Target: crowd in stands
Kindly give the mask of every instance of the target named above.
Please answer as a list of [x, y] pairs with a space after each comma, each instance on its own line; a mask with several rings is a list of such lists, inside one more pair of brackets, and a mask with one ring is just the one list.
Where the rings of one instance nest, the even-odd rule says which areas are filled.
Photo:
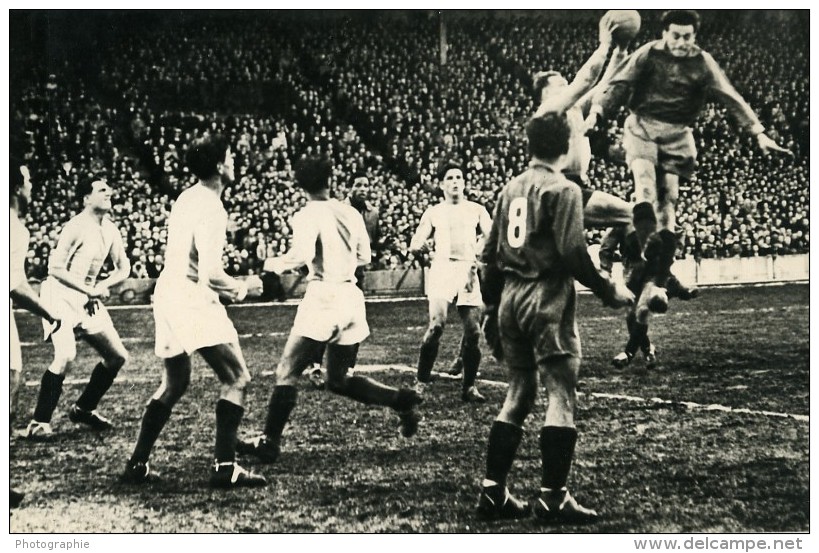
[[[123, 234], [135, 277], [155, 277], [162, 268], [166, 237], [165, 224], [175, 197], [195, 180], [184, 165], [185, 147], [203, 133], [217, 132], [229, 137], [235, 157], [236, 181], [223, 195], [231, 220], [224, 260], [230, 274], [258, 273], [265, 258], [285, 253], [289, 245], [289, 219], [306, 201], [293, 184], [293, 166], [301, 156], [320, 153], [334, 160], [334, 192], [339, 199], [348, 199], [353, 174], [366, 173], [370, 183], [368, 205], [380, 213], [372, 269], [398, 268], [426, 263], [407, 254], [408, 242], [425, 208], [438, 201], [436, 167], [443, 158], [457, 158], [465, 164], [468, 196], [491, 210], [501, 185], [524, 169], [528, 161], [522, 128], [533, 109], [530, 76], [539, 69], [557, 69], [570, 79], [596, 46], [596, 12], [556, 21], [554, 14], [456, 14], [442, 23], [435, 14], [413, 13], [310, 17], [272, 13], [236, 20], [217, 14], [186, 16], [171, 24], [125, 30], [96, 54], [96, 73], [76, 71], [84, 60], [68, 58], [34, 67], [12, 98], [12, 145], [31, 167], [36, 188], [26, 221], [32, 233], [27, 270], [33, 280], [45, 277], [48, 254], [62, 225], [80, 208], [74, 193], [80, 178], [103, 174], [115, 189], [113, 217]], [[737, 26], [735, 15], [706, 12], [698, 42], [713, 55], [777, 141], [794, 151], [794, 159], [762, 157], [750, 138], [737, 132], [720, 104], [709, 104], [694, 128], [700, 154], [698, 176], [682, 189], [679, 210], [680, 256], [709, 257], [774, 255], [809, 252], [809, 121], [808, 26], [805, 15], [783, 13], [760, 22], [751, 13]], [[620, 151], [623, 112], [594, 140], [593, 186], [628, 199], [634, 187]], [[657, 36], [659, 25], [648, 15], [639, 43]]]

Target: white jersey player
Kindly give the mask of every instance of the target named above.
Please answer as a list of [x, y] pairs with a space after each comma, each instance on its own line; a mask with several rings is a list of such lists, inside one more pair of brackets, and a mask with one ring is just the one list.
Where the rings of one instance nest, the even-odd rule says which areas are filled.
[[181, 193], [170, 213], [165, 266], [157, 281], [153, 305], [156, 333], [155, 353], [165, 362], [164, 379], [147, 405], [135, 447], [122, 476], [124, 483], [145, 484], [157, 479], [148, 462], [150, 453], [174, 406], [187, 390], [191, 374], [191, 355], [198, 351], [215, 372], [221, 384], [221, 393], [216, 405], [216, 426], [215, 461], [210, 477], [210, 486], [220, 488], [253, 487], [267, 485], [263, 477], [243, 469], [235, 460], [237, 433], [244, 411], [245, 390], [251, 379], [238, 340], [238, 335], [220, 300], [241, 301], [248, 296], [259, 296], [262, 292], [262, 281], [254, 275], [243, 282], [226, 275], [222, 263], [228, 217], [220, 199], [223, 188], [234, 180], [233, 156], [226, 140], [217, 136], [202, 138], [191, 146], [186, 155], [186, 164], [200, 182]]
[[[29, 172], [27, 167], [12, 159], [10, 165], [10, 263], [9, 267], [10, 285], [10, 297], [21, 307], [49, 321], [52, 331], [59, 329], [61, 322], [40, 300], [37, 294], [29, 284], [26, 278], [24, 265], [30, 234], [20, 218], [25, 212], [31, 197], [32, 186]], [[9, 414], [10, 422], [14, 421], [17, 411], [17, 400], [22, 377], [22, 358], [20, 341], [10, 300], [10, 357]], [[17, 508], [25, 495], [21, 492], [10, 489], [10, 508]]]
[[291, 224], [293, 231], [291, 248], [285, 256], [266, 260], [264, 270], [279, 273], [306, 265], [309, 270], [306, 292], [298, 308], [294, 323], [276, 372], [276, 384], [271, 395], [264, 433], [248, 442], [240, 442], [239, 452], [255, 455], [264, 462], [273, 462], [278, 457], [282, 432], [296, 403], [298, 379], [323, 345], [327, 345], [327, 389], [360, 402], [391, 407], [399, 413], [401, 433], [407, 438], [416, 433], [420, 418], [413, 408], [420, 401], [413, 390], [389, 387], [367, 377], [347, 374], [355, 363], [358, 346], [369, 334], [363, 293], [356, 285], [355, 269], [370, 262], [371, 254], [369, 239], [362, 216], [355, 208], [330, 198], [329, 180], [333, 169], [328, 161], [317, 158], [306, 158], [298, 163], [296, 169], [296, 183], [307, 192], [309, 200], [306, 206], [293, 217]]
[[[99, 402], [127, 361], [128, 354], [103, 303], [110, 295], [110, 290], [127, 278], [130, 273], [130, 266], [119, 230], [107, 216], [111, 209], [112, 189], [105, 180], [85, 180], [80, 183], [78, 195], [83, 201], [84, 209], [65, 224], [49, 259], [49, 275], [40, 288], [40, 298], [63, 321], [61, 326], [55, 333], [49, 320], [43, 320], [44, 333], [52, 342], [54, 349], [54, 360], [43, 375], [36, 408], [24, 435], [30, 439], [52, 435], [51, 420], [61, 395], [64, 379], [76, 356], [76, 338], [83, 339], [101, 355], [102, 361], [95, 366], [86, 387], [69, 412], [69, 418], [72, 422], [85, 424], [97, 431], [110, 429], [114, 425], [96, 410]], [[113, 264], [113, 270], [104, 280], [98, 281], [104, 263], [109, 257]]]
[[458, 164], [446, 163], [441, 167], [441, 185], [444, 195], [444, 201], [427, 209], [422, 216], [419, 226], [411, 240], [409, 250], [416, 253], [426, 250], [429, 238], [434, 241], [431, 266], [429, 270], [426, 294], [429, 302], [429, 326], [423, 338], [420, 350], [417, 377], [416, 391], [422, 394], [430, 381], [432, 368], [437, 357], [440, 341], [446, 321], [449, 305], [455, 303], [463, 323], [464, 333], [462, 339], [463, 375], [462, 400], [469, 402], [482, 402], [486, 399], [480, 394], [475, 385], [481, 354], [479, 349], [480, 317], [482, 299], [477, 269], [477, 255], [482, 249], [479, 239], [488, 235], [492, 225], [491, 217], [484, 207], [464, 198], [464, 172]]

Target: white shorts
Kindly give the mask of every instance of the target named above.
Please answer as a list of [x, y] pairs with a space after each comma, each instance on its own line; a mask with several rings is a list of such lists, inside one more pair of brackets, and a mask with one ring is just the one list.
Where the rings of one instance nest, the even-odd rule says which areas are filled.
[[202, 348], [223, 344], [238, 343], [238, 335], [232, 322], [228, 316], [225, 307], [217, 302], [191, 303], [170, 299], [165, 299], [155, 296], [153, 306], [155, 325], [155, 354], [161, 358], [175, 357], [184, 353], [189, 355]]
[[428, 272], [428, 279], [426, 289], [427, 298], [445, 300], [449, 303], [454, 303], [459, 306], [470, 306], [481, 307], [483, 304], [476, 263], [468, 261], [449, 261], [433, 262]]
[[10, 370], [18, 372], [22, 370], [22, 359], [21, 348], [18, 331], [10, 302], [10, 326], [9, 324], [10, 332]]
[[370, 335], [366, 314], [363, 292], [353, 283], [330, 283], [319, 281], [310, 281], [307, 286], [304, 296], [298, 308], [291, 334], [308, 338], [321, 342], [327, 342], [340, 345], [350, 345], [360, 343]]
[[[55, 351], [55, 357], [65, 358], [73, 360], [76, 355], [76, 338], [88, 335], [107, 333], [116, 333], [113, 323], [107, 310], [103, 303], [98, 300], [95, 312], [92, 316], [86, 311], [85, 306], [89, 299], [84, 293], [66, 287], [49, 276], [42, 284], [40, 290], [40, 300], [51, 309], [61, 321], [60, 330], [50, 335]], [[43, 319], [42, 323], [44, 338], [48, 338], [52, 325]]]

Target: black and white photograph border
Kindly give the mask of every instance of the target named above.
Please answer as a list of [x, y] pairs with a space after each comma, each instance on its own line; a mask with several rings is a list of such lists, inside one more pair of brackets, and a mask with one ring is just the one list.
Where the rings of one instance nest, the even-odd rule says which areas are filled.
[[[555, 70], [573, 88], [588, 78], [589, 103], [576, 121], [589, 152], [580, 184], [614, 199], [601, 219], [641, 201], [630, 170], [628, 117], [637, 102], [607, 83], [641, 45], [662, 38], [663, 7], [637, 1], [637, 29], [622, 36], [631, 14], [606, 15], [610, 6], [585, 1], [567, 10], [549, 6], [446, 2], [434, 6], [306, 3], [280, 10], [255, 4], [230, 7], [183, 2], [170, 7], [150, 2], [118, 11], [97, 4], [9, 6], [8, 131], [11, 176], [10, 288], [13, 301], [10, 355], [10, 418], [5, 479], [25, 497], [10, 513], [7, 541], [16, 550], [188, 546], [223, 547], [294, 544], [351, 548], [484, 547], [529, 546], [634, 549], [807, 549], [811, 540], [809, 204], [811, 12], [806, 7], [700, 5], [696, 44], [711, 55], [728, 87], [707, 98], [687, 129], [696, 147], [696, 169], [679, 179], [672, 278], [662, 286], [664, 308], [645, 307], [648, 286], [635, 280], [628, 238], [592, 225], [586, 197], [585, 269], [566, 270], [575, 279], [579, 372], [569, 394], [576, 407], [557, 410], [549, 362], [511, 453], [501, 453], [508, 493], [536, 509], [521, 519], [489, 520], [478, 505], [498, 468], [498, 420], [509, 421], [511, 373], [499, 349], [483, 249], [490, 233], [459, 210], [419, 239], [429, 207], [453, 204], [482, 206], [508, 240], [515, 226], [495, 212], [505, 184], [530, 170], [530, 118], [551, 101], [532, 89], [537, 72]], [[226, 137], [231, 159], [217, 163], [219, 195], [227, 216], [222, 265], [226, 280], [213, 287], [234, 329], [249, 374], [238, 431], [225, 431], [226, 377], [200, 354], [190, 355], [190, 382], [149, 451], [159, 481], [133, 487], [121, 480], [142, 439], [151, 402], [162, 395], [163, 360], [155, 354], [156, 277], [167, 268], [171, 210], [181, 191], [206, 182], [188, 165], [192, 143], [218, 135]], [[315, 250], [296, 270], [283, 263], [306, 228], [292, 219], [315, 196], [304, 183], [317, 177], [299, 162], [315, 156], [330, 160], [327, 200], [356, 209], [372, 257], [349, 278], [363, 291], [369, 333], [337, 379], [332, 356], [341, 340], [333, 333], [326, 356], [305, 362], [302, 375], [284, 387], [285, 346], [292, 331], [336, 324], [296, 314], [338, 255]], [[119, 233], [129, 273], [110, 287], [123, 263], [102, 232], [106, 258], [79, 293], [108, 316], [127, 354], [76, 324], [76, 355], [66, 363], [54, 401], [55, 342], [63, 317], [49, 292], [68, 220], [86, 211], [104, 215]], [[554, 428], [555, 413], [571, 413], [576, 437], [563, 481], [578, 504], [597, 510], [596, 521], [538, 520], [537, 505], [556, 459], [544, 452], [543, 428]], [[219, 490], [211, 474], [226, 433], [240, 443], [236, 461], [268, 485]], [[279, 387], [295, 388], [294, 405], [280, 419], [275, 463], [242, 449], [282, 411]], [[468, 235], [478, 299], [470, 312], [459, 262], [440, 269], [445, 252], [456, 261], [454, 231]], [[406, 438], [407, 416], [385, 389], [414, 394], [417, 432]], [[34, 300], [17, 288], [15, 252], [24, 256], [23, 274]], [[441, 281], [456, 290], [438, 316], [435, 295]], [[49, 403], [49, 432], [31, 431], [31, 424]], [[15, 220], [27, 229], [29, 244], [17, 252]], [[17, 189], [14, 165], [23, 165], [28, 198]], [[677, 170], [656, 160], [658, 182]], [[347, 314], [352, 309], [348, 293], [333, 302]], [[610, 36], [595, 67], [605, 25]], [[649, 246], [637, 258], [653, 268]], [[94, 395], [93, 409], [76, 411]]]

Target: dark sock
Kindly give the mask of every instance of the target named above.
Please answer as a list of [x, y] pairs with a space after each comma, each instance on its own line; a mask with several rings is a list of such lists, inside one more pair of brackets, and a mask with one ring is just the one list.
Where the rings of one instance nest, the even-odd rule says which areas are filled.
[[668, 279], [671, 274], [671, 267], [673, 264], [677, 246], [676, 236], [671, 231], [664, 229], [649, 238], [645, 248], [646, 268], [646, 273], [649, 278], [653, 279], [658, 286], [666, 286]]
[[325, 352], [326, 348], [326, 343], [322, 343], [316, 350], [314, 355], [310, 361], [310, 366], [318, 365], [322, 365]]
[[629, 339], [626, 346], [625, 352], [633, 356], [637, 351], [645, 342], [647, 338], [648, 325], [640, 323], [636, 320], [636, 315], [630, 313], [627, 320], [627, 325], [629, 328]]
[[463, 369], [463, 390], [466, 391], [475, 384], [476, 379], [481, 359], [481, 353], [477, 343], [468, 345], [464, 344], [462, 349]]
[[508, 423], [495, 420], [492, 425], [489, 436], [486, 467], [486, 479], [492, 480], [505, 487], [508, 474], [511, 469], [516, 453], [522, 438], [523, 431], [521, 427]]
[[418, 365], [417, 378], [419, 382], [428, 383], [430, 380], [432, 369], [438, 354], [439, 346], [439, 340], [433, 340], [431, 341], [426, 341], [421, 345]]
[[112, 384], [116, 376], [118, 371], [113, 371], [109, 369], [101, 363], [98, 363], [93, 370], [90, 378], [83, 392], [75, 404], [85, 411], [92, 411], [96, 409], [100, 400], [108, 390]]
[[360, 343], [356, 343], [353, 347], [351, 365], [350, 364], [350, 369], [354, 368], [357, 362], [357, 358], [360, 347]]
[[648, 353], [651, 346], [651, 343], [647, 333], [648, 328], [646, 324], [646, 332], [640, 345], [641, 351], [642, 349], [643, 353]]
[[568, 476], [573, 458], [577, 434], [576, 429], [567, 427], [546, 426], [541, 429], [539, 441], [542, 459], [542, 476], [541, 487], [554, 490], [558, 490], [566, 486]]
[[65, 376], [55, 374], [50, 371], [46, 370], [41, 380], [41, 385], [36, 406], [33, 417], [36, 422], [50, 423], [54, 411], [62, 394], [63, 384]]
[[297, 398], [297, 389], [293, 386], [275, 386], [271, 395], [269, 402], [264, 434], [274, 440], [279, 440], [282, 434], [283, 430], [289, 419], [291, 413], [296, 404]]
[[343, 385], [339, 387], [333, 386], [329, 386], [330, 391], [350, 398], [361, 403], [393, 407], [395, 406], [398, 392], [397, 388], [387, 386], [367, 377], [355, 375], [345, 377]]
[[657, 224], [656, 216], [653, 205], [648, 202], [642, 202], [634, 205], [633, 210], [633, 223], [636, 235], [640, 245], [640, 250], [644, 249], [650, 236], [656, 232]]
[[216, 427], [215, 458], [218, 463], [225, 463], [235, 461], [235, 452], [238, 428], [242, 419], [244, 412], [243, 407], [224, 399], [220, 399], [217, 403], [216, 408]]
[[135, 463], [139, 462], [143, 463], [147, 462], [151, 451], [159, 435], [170, 417], [171, 409], [163, 403], [155, 399], [151, 399], [146, 408], [143, 416], [140, 430], [134, 450], [131, 459], [131, 463]]

